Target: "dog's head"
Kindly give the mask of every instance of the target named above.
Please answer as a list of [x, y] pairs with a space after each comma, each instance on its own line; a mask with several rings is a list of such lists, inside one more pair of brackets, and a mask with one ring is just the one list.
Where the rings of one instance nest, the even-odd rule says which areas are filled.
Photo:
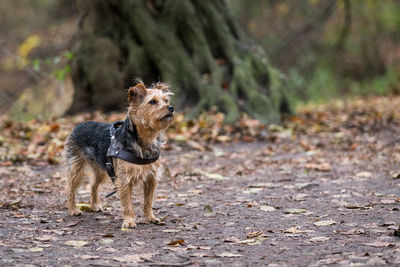
[[143, 82], [139, 81], [133, 86], [129, 88], [128, 93], [129, 108], [128, 113], [130, 118], [137, 126], [141, 126], [158, 131], [167, 128], [172, 122], [174, 115], [174, 107], [170, 105], [170, 96], [174, 94], [169, 91], [169, 87], [165, 84], [160, 82], [155, 84], [150, 88], [146, 88]]

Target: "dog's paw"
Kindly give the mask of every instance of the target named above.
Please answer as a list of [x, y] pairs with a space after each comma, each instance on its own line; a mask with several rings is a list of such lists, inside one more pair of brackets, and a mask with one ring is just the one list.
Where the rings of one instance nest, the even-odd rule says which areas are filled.
[[68, 210], [68, 214], [72, 216], [78, 216], [82, 214], [82, 213], [79, 209], [75, 208], [75, 209]]
[[149, 223], [156, 223], [154, 224], [160, 223], [160, 219], [156, 217], [153, 215], [154, 216], [150, 216], [146, 217], [146, 222]]
[[123, 223], [121, 228], [136, 228], [137, 226], [134, 219], [125, 219]]
[[92, 204], [91, 206], [91, 210], [94, 212], [103, 212], [103, 209], [101, 205], [99, 204]]

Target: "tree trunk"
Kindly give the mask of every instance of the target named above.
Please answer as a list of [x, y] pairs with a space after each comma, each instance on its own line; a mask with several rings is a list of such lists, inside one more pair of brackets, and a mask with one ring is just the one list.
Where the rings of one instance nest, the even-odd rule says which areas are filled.
[[94, 0], [81, 2], [82, 18], [80, 26], [79, 44], [73, 66], [73, 77], [76, 90], [73, 104], [70, 111], [75, 112], [90, 109], [100, 109], [107, 111], [125, 107], [126, 100], [124, 88], [128, 88], [128, 80], [139, 76], [146, 82], [162, 81], [169, 83], [174, 94], [175, 104], [179, 108], [189, 107], [189, 114], [194, 115], [215, 105], [226, 114], [226, 120], [231, 122], [239, 117], [240, 112], [244, 112], [265, 122], [278, 122], [282, 112], [289, 112], [288, 98], [280, 88], [280, 80], [278, 72], [272, 69], [263, 50], [249, 40], [231, 16], [223, 0], [204, 1], [200, 0], [187, 0], [183, 1], [169, 0]]

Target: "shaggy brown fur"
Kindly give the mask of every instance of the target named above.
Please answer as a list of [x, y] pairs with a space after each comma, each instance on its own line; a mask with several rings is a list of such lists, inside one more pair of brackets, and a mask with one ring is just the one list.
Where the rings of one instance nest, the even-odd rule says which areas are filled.
[[[105, 152], [109, 143], [109, 124], [93, 122], [77, 126], [65, 142], [64, 155], [64, 169], [67, 180], [67, 193], [68, 211], [70, 215], [78, 215], [82, 212], [76, 207], [75, 194], [83, 178], [85, 166], [90, 166], [95, 174], [91, 187], [91, 206], [94, 211], [102, 211], [98, 194], [99, 185], [107, 179], [107, 174], [104, 164]], [[137, 142], [132, 143], [129, 149], [134, 151], [141, 157], [151, 157], [159, 149], [161, 144], [158, 137], [161, 131], [168, 127], [172, 121], [174, 109], [170, 104], [170, 93], [167, 85], [159, 82], [148, 89], [140, 82], [136, 86], [129, 88], [128, 93], [129, 108], [126, 121], [129, 122], [128, 130], [136, 126]], [[144, 199], [144, 214], [147, 222], [156, 222], [160, 220], [154, 216], [152, 208], [154, 195], [157, 184], [162, 172], [162, 168], [159, 160], [147, 165], [141, 165], [133, 164], [117, 158], [113, 158], [114, 168], [116, 176], [115, 184], [121, 203], [123, 219], [122, 227], [136, 227], [134, 210], [131, 197], [133, 186], [138, 183], [143, 183]]]

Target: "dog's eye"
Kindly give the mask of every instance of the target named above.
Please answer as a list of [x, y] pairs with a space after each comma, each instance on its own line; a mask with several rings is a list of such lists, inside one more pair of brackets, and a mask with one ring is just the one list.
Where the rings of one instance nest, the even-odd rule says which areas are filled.
[[154, 100], [149, 101], [148, 103], [152, 105], [158, 104], [157, 103], [157, 101], [153, 99]]
[[168, 100], [165, 100], [165, 103], [168, 103]]

